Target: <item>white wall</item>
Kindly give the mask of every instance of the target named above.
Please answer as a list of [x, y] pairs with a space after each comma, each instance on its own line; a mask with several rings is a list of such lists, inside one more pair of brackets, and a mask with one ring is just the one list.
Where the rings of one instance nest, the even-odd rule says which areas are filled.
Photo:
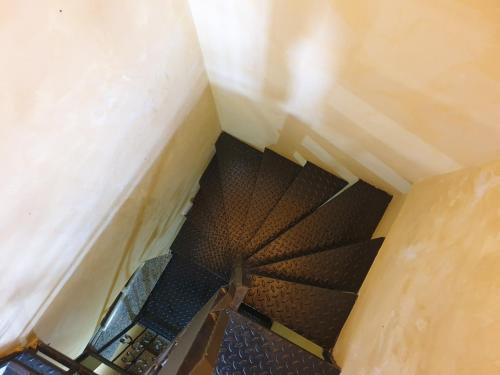
[[409, 0], [376, 0], [365, 2], [334, 0], [243, 0], [235, 2], [224, 0], [189, 0], [223, 129], [241, 137], [259, 147], [270, 145], [276, 150], [298, 160], [303, 156], [349, 179], [359, 176], [392, 192], [407, 192], [411, 184], [424, 178], [500, 158], [500, 51], [498, 47], [500, 10], [497, 1]]
[[0, 352], [29, 334], [35, 325], [43, 338], [72, 355], [77, 353], [92, 332], [103, 309], [140, 261], [160, 251], [168, 230], [178, 219], [180, 209], [208, 160], [219, 129], [196, 35], [187, 3], [182, 0], [154, 0], [143, 2], [124, 0], [93, 1], [81, 0], [68, 2], [45, 0], [0, 2], [0, 44], [2, 48], [0, 64], [0, 169], [3, 178], [0, 191]]

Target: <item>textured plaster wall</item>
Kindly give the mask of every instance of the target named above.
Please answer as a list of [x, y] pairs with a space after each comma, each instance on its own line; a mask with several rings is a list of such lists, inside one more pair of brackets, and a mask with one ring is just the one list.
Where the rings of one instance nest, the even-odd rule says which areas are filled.
[[211, 155], [213, 144], [220, 130], [195, 31], [187, 2], [182, 0], [155, 0], [144, 2], [121, 0], [96, 1], [82, 0], [68, 2], [44, 0], [0, 2], [0, 44], [2, 48], [0, 63], [0, 170], [3, 176], [0, 194], [0, 353], [34, 330], [39, 336], [70, 355], [78, 354], [95, 327], [103, 311], [140, 261], [165, 250], [180, 219], [179, 213]]
[[500, 7], [496, 0], [376, 0], [361, 2], [334, 0], [243, 0], [235, 2], [224, 0], [189, 0], [221, 122], [222, 128], [260, 147], [268, 146], [297, 160], [309, 159], [351, 180], [359, 176], [392, 192], [408, 192], [412, 182], [468, 166], [480, 165], [500, 157], [500, 27]]
[[360, 292], [360, 296], [335, 348], [335, 357], [346, 375], [391, 374], [496, 374], [500, 373], [500, 259], [500, 161], [491, 164], [429, 179], [415, 185], [407, 196], [402, 209], [391, 229]]

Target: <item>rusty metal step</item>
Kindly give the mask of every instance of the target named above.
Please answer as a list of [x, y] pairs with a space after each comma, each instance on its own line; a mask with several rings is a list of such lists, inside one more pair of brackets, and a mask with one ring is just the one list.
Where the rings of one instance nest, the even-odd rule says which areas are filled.
[[261, 226], [271, 211], [279, 201], [290, 185], [294, 180], [301, 169], [301, 166], [291, 161], [268, 149], [267, 148], [264, 152], [248, 212], [246, 218], [241, 243], [246, 244], [253, 236]]
[[231, 273], [233, 256], [227, 244], [227, 238], [222, 234], [216, 231], [211, 231], [206, 234], [204, 234], [188, 221], [186, 221], [179, 232], [171, 246], [172, 252], [203, 266], [223, 279], [228, 281]]
[[250, 255], [256, 252], [306, 216], [312, 212], [346, 186], [347, 182], [318, 167], [311, 163], [307, 163], [301, 170], [293, 182], [262, 224], [259, 229], [245, 247], [245, 254]]
[[233, 249], [238, 249], [244, 234], [244, 225], [261, 162], [262, 157], [262, 153], [232, 136], [226, 133], [222, 133], [216, 143], [216, 158], [217, 158], [224, 204], [227, 217], [229, 240], [229, 246]]
[[322, 206], [249, 258], [246, 262], [247, 266], [257, 266], [280, 261], [325, 250], [330, 248], [354, 243], [370, 239], [391, 199], [390, 195], [362, 181], [359, 181]]
[[250, 287], [244, 302], [263, 314], [287, 327], [321, 346], [327, 350], [332, 348], [356, 300], [356, 294], [347, 292], [339, 291], [275, 279], [257, 275], [250, 275]]
[[187, 215], [187, 221], [194, 225], [200, 232], [206, 235], [211, 232], [217, 232], [220, 237], [228, 237], [227, 222], [219, 173], [217, 160], [214, 156], [209, 164], [200, 181], [200, 188], [193, 201], [193, 205]]
[[213, 157], [200, 182], [200, 188], [193, 201], [193, 205], [186, 217], [186, 222], [171, 247], [175, 252], [183, 254], [196, 262], [205, 266], [222, 277], [227, 279], [231, 270], [233, 254], [229, 244], [229, 236], [227, 220], [219, 174], [217, 158]]
[[315, 286], [326, 288], [353, 292], [354, 294], [358, 292], [383, 242], [384, 238], [379, 238], [351, 245], [343, 246], [332, 249], [279, 262], [261, 266], [251, 269], [252, 273], [273, 278]]

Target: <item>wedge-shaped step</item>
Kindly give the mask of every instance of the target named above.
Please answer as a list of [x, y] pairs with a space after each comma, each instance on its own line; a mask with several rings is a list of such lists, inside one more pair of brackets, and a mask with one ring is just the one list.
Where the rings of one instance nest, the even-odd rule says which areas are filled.
[[173, 339], [191, 320], [196, 314], [210, 299], [225, 282], [214, 274], [202, 267], [175, 254], [167, 266], [145, 304], [139, 315], [139, 321], [145, 326], [160, 334], [169, 340]]
[[333, 374], [337, 375], [341, 372], [333, 365], [320, 359], [296, 346], [261, 326], [233, 311], [227, 310], [222, 313], [228, 321], [224, 332], [215, 367], [214, 374], [221, 375], [248, 374], [271, 374], [278, 375], [301, 374], [315, 374], [319, 375]]
[[346, 291], [357, 293], [363, 282], [383, 242], [383, 238], [376, 239], [352, 245], [344, 246], [324, 251], [258, 267], [251, 270], [252, 273], [279, 279], [326, 288]]
[[230, 251], [228, 248], [228, 238], [227, 219], [224, 206], [221, 186], [218, 168], [217, 159], [214, 157], [207, 168], [200, 182], [200, 188], [193, 201], [193, 205], [187, 216], [187, 221], [195, 227], [203, 235], [210, 238], [215, 251], [222, 253], [217, 255], [211, 254], [217, 258], [224, 257], [226, 251]]
[[271, 263], [313, 253], [335, 247], [363, 241], [370, 239], [385, 210], [391, 199], [390, 195], [362, 181], [358, 182], [319, 208], [251, 257], [247, 261], [247, 265], [253, 266]]
[[179, 232], [171, 246], [172, 252], [201, 265], [202, 265], [225, 280], [229, 280], [232, 267], [233, 257], [230, 249], [227, 245], [227, 239], [222, 232], [211, 231], [204, 234], [196, 227], [188, 221], [186, 221]]
[[312, 212], [322, 204], [333, 196], [346, 186], [347, 182], [327, 172], [311, 163], [307, 163], [302, 169], [280, 200], [273, 209], [250, 241], [245, 245], [245, 253], [248, 255], [253, 254], [286, 230], [291, 227], [304, 217]]
[[291, 329], [328, 350], [332, 348], [349, 314], [357, 296], [353, 293], [338, 291], [254, 275], [250, 275], [250, 288], [244, 302], [251, 306], [261, 313]]
[[229, 245], [234, 249], [238, 249], [244, 234], [244, 225], [252, 195], [256, 181], [262, 157], [262, 153], [226, 133], [222, 133], [216, 144], [216, 155], [218, 162], [223, 198], [228, 221], [229, 241]]
[[223, 230], [227, 225], [221, 184], [219, 175], [217, 159], [214, 157], [209, 164], [200, 181], [200, 188], [193, 201], [193, 206], [187, 214], [187, 219], [201, 230], [206, 230], [215, 225], [223, 226]]
[[281, 198], [300, 171], [302, 167], [268, 149], [267, 148], [264, 152], [259, 172], [253, 193], [246, 219], [241, 243], [246, 244], [251, 237], [255, 234], [271, 211]]

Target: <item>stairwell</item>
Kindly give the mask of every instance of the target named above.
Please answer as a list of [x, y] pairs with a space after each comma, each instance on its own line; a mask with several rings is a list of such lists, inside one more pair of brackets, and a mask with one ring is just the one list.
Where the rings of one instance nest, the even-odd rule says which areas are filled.
[[[213, 374], [336, 374], [341, 373], [330, 353], [356, 300], [357, 293], [384, 239], [371, 238], [392, 197], [361, 180], [349, 186], [346, 181], [310, 163], [300, 166], [268, 149], [262, 152], [223, 132], [216, 143], [216, 153], [200, 180], [200, 187], [185, 222], [171, 247], [171, 254], [150, 260], [133, 276], [81, 356], [75, 361], [74, 368], [84, 368], [86, 372], [133, 374], [149, 373]], [[47, 370], [47, 362], [34, 361], [24, 352], [5, 361], [14, 374], [21, 368], [36, 374], [59, 373], [60, 367]]]

